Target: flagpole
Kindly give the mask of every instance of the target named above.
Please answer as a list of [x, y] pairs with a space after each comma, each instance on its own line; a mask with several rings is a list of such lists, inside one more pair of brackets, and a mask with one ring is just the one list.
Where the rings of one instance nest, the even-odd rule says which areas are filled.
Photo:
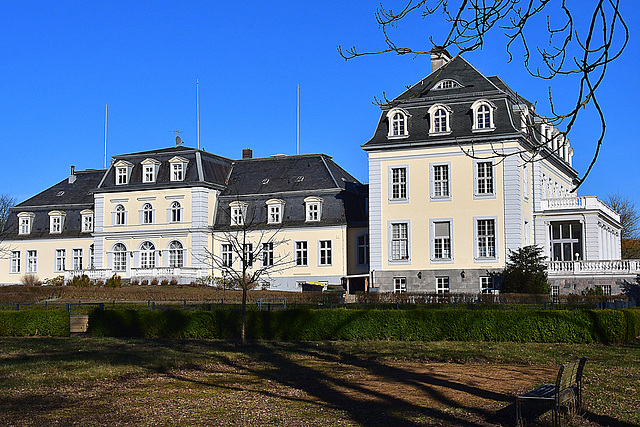
[[106, 169], [107, 165], [107, 112], [108, 106], [106, 102], [105, 105], [105, 118], [104, 137], [104, 169]]
[[199, 151], [200, 147], [200, 136], [199, 117], [199, 83], [198, 78], [196, 82], [197, 90], [197, 148]]
[[300, 155], [300, 136], [299, 138], [300, 132], [300, 86], [298, 83], [297, 88], [297, 123], [296, 144], [296, 154]]

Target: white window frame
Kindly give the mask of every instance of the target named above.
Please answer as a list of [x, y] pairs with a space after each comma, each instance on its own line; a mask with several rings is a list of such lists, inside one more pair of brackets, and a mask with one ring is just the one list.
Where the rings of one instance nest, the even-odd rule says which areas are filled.
[[127, 161], [123, 160], [119, 160], [114, 164], [115, 172], [114, 177], [115, 175], [115, 185], [124, 185], [129, 184], [131, 171], [133, 167], [133, 164]]
[[89, 210], [83, 210], [82, 212], [81, 210], [82, 226], [82, 232], [84, 233], [88, 233], [93, 232], [94, 226], [94, 215], [93, 211]]
[[[496, 169], [494, 161], [490, 159], [474, 160], [474, 198], [478, 199], [485, 198], [496, 198]], [[487, 176], [486, 171], [490, 171], [491, 176]], [[490, 183], [491, 187], [489, 192], [487, 188]], [[487, 169], [487, 165], [491, 165], [489, 169]]]
[[230, 226], [241, 226], [245, 225], [246, 221], [246, 215], [248, 204], [241, 202], [232, 202], [230, 205]]
[[[473, 217], [474, 225], [474, 258], [475, 262], [497, 262], [499, 258], [499, 235], [498, 218], [494, 216], [495, 217]], [[488, 226], [492, 220], [493, 226], [493, 234], [488, 234], [479, 235], [479, 228], [482, 222]], [[493, 248], [493, 255], [490, 255], [491, 251], [490, 250], [492, 246]], [[491, 239], [493, 239], [493, 246], [491, 244], [492, 243]], [[487, 243], [483, 243], [484, 240]]]
[[64, 222], [66, 215], [64, 212], [60, 211], [49, 211], [50, 225], [50, 234], [61, 234], [64, 228]]
[[409, 186], [408, 182], [409, 174], [409, 169], [408, 165], [393, 165], [388, 168], [389, 179], [388, 190], [388, 198], [390, 203], [406, 203], [409, 199]]
[[332, 240], [318, 240], [318, 266], [331, 266], [333, 261], [332, 244]]
[[232, 267], [233, 265], [233, 248], [232, 244], [228, 243], [222, 243], [221, 246], [221, 257], [222, 265], [225, 267]]
[[176, 156], [169, 160], [170, 168], [170, 182], [183, 182], [186, 177], [186, 172], [188, 160], [182, 157]]
[[127, 267], [127, 260], [128, 252], [125, 244], [120, 242], [117, 243], [112, 246], [112, 267], [113, 271], [118, 272], [122, 272], [126, 271]]
[[[497, 108], [493, 103], [487, 100], [482, 99], [474, 102], [471, 107], [473, 119], [472, 130], [474, 132], [490, 132], [495, 130], [494, 112]], [[479, 118], [482, 113], [482, 119]], [[488, 119], [488, 125], [487, 122], [487, 117]]]
[[247, 268], [248, 267], [253, 267], [254, 259], [253, 243], [245, 243], [243, 246], [243, 257], [246, 263]]
[[21, 251], [11, 251], [10, 258], [10, 273], [13, 274], [20, 273], [21, 271]]
[[[388, 221], [388, 240], [389, 244], [388, 251], [389, 251], [388, 256], [389, 264], [409, 264], [411, 261], [411, 236], [410, 221], [406, 220], [400, 221]], [[402, 234], [403, 228], [406, 233], [406, 237]], [[398, 233], [394, 233], [397, 228]]]
[[[434, 219], [430, 219], [430, 250], [431, 255], [430, 259], [432, 263], [451, 263], [454, 261], [453, 242], [454, 242], [453, 235], [453, 218], [438, 218]], [[448, 224], [449, 235], [447, 242], [442, 236], [442, 243], [438, 241], [441, 237], [437, 236], [436, 233], [437, 224], [442, 224], [444, 223]], [[441, 248], [442, 257], [435, 257], [438, 252], [438, 248]], [[448, 247], [448, 256], [444, 256], [447, 254], [447, 245]]]
[[304, 267], [308, 266], [308, 241], [294, 241], [295, 253], [295, 265], [300, 267]]
[[29, 273], [36, 273], [37, 271], [37, 265], [38, 251], [36, 250], [27, 250], [27, 265], [26, 272]]
[[155, 215], [154, 216], [155, 211], [152, 204], [148, 202], [145, 202], [142, 207], [141, 212], [141, 224], [153, 224]]
[[366, 268], [370, 265], [370, 260], [369, 233], [365, 232], [366, 233], [361, 233], [355, 236], [355, 241], [356, 253], [355, 255], [356, 267]]
[[274, 246], [273, 242], [265, 242], [267, 243], [262, 243], [262, 266], [265, 267], [269, 267], [274, 265]]
[[160, 162], [152, 158], [148, 158], [141, 162], [142, 166], [142, 183], [155, 183], [157, 179], [157, 174], [160, 164]]
[[400, 139], [409, 137], [408, 127], [410, 114], [406, 110], [399, 108], [393, 108], [388, 112], [386, 116], [389, 124], [388, 129], [388, 133], [387, 135], [388, 139]]
[[172, 240], [167, 246], [169, 257], [169, 268], [184, 268], [184, 245], [180, 241], [176, 240]]
[[156, 251], [154, 242], [147, 240], [140, 244], [139, 251], [139, 262], [140, 268], [149, 269], [155, 268], [156, 264], [155, 255]]
[[72, 266], [73, 270], [82, 270], [83, 268], [83, 249], [79, 248], [76, 248], [72, 249]]
[[126, 225], [127, 221], [127, 213], [126, 209], [123, 204], [119, 204], [115, 206], [114, 211], [114, 217], [113, 224], [117, 226], [121, 226]]
[[[452, 200], [452, 191], [451, 162], [443, 162], [439, 163], [430, 163], [430, 192], [432, 201], [448, 201]], [[446, 171], [446, 179], [441, 176], [443, 176], [442, 171]]]
[[522, 169], [523, 198], [525, 202], [529, 200], [529, 162], [524, 162]]
[[281, 224], [283, 220], [284, 212], [284, 201], [279, 199], [271, 199], [266, 201], [267, 209], [267, 224]]
[[54, 271], [57, 272], [63, 272], [65, 271], [66, 263], [66, 249], [55, 249]]
[[[428, 112], [430, 120], [429, 136], [436, 136], [447, 135], [451, 133], [451, 121], [452, 109], [444, 104], [434, 104], [429, 108]], [[444, 119], [444, 127], [442, 122]]]
[[317, 222], [321, 221], [322, 213], [323, 199], [313, 196], [311, 196], [304, 199], [305, 207], [305, 214], [306, 222]]
[[31, 234], [32, 229], [35, 216], [35, 214], [28, 212], [21, 212], [17, 215], [19, 219], [19, 226], [18, 235], [27, 235]]
[[442, 295], [450, 293], [450, 283], [449, 276], [437, 276], [436, 279], [436, 293], [440, 295]]
[[393, 292], [396, 293], [406, 293], [407, 291], [407, 284], [406, 277], [393, 277]]
[[178, 201], [174, 201], [170, 203], [169, 212], [169, 222], [174, 223], [179, 223], [183, 222], [183, 209], [182, 204]]
[[459, 88], [463, 87], [460, 83], [455, 80], [451, 79], [445, 79], [440, 81], [434, 85], [433, 90], [443, 90]]
[[495, 285], [495, 281], [493, 276], [481, 276], [479, 277], [480, 285], [480, 293], [483, 294], [496, 294], [497, 292]]

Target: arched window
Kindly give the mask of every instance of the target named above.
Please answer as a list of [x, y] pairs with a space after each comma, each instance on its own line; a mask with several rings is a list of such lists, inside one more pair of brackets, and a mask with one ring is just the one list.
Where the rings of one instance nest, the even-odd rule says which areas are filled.
[[146, 241], [141, 244], [140, 249], [140, 268], [155, 268], [155, 247], [153, 243], [149, 241]]
[[126, 246], [122, 243], [116, 243], [113, 247], [113, 271], [126, 271], [126, 265], [127, 257], [126, 259], [127, 251]]
[[437, 104], [430, 107], [428, 111], [430, 118], [430, 135], [440, 135], [447, 134], [451, 132], [450, 125], [450, 117], [452, 110], [448, 107], [441, 104]]
[[173, 268], [180, 268], [184, 266], [184, 253], [182, 244], [178, 241], [172, 241], [169, 245], [169, 266]]
[[125, 209], [123, 205], [120, 204], [116, 206], [115, 211], [115, 225], [125, 225], [126, 221], [126, 213]]
[[143, 224], [152, 224], [153, 222], [153, 208], [151, 204], [146, 202], [143, 206], [142, 210], [143, 218]]
[[408, 118], [410, 115], [405, 111], [401, 109], [397, 108], [390, 110], [387, 114], [387, 118], [389, 122], [388, 138], [400, 138], [409, 136], [408, 129]]
[[434, 115], [434, 132], [438, 133], [442, 133], [446, 131], [447, 127], [447, 116], [446, 111], [442, 108], [441, 108], [437, 110], [436, 111]]
[[181, 211], [182, 211], [180, 203], [177, 201], [173, 201], [170, 206], [171, 214], [171, 222], [181, 222], [182, 218]]
[[496, 107], [488, 101], [484, 100], [478, 100], [473, 103], [471, 107], [473, 114], [473, 125], [472, 130], [477, 131], [490, 131], [495, 129], [493, 113]]

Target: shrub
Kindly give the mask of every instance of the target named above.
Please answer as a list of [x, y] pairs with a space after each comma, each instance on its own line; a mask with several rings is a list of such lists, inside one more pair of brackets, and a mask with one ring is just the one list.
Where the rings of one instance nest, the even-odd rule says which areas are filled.
[[92, 284], [88, 276], [83, 274], [84, 275], [78, 276], [74, 276], [71, 280], [67, 282], [67, 285], [77, 287], [88, 287]]
[[158, 283], [159, 283], [157, 278], [153, 278], [151, 282], [151, 285], [158, 285]]
[[200, 277], [196, 279], [195, 283], [199, 286], [212, 286], [214, 283], [214, 279], [212, 275], [207, 275], [209, 276]]
[[104, 286], [104, 287], [111, 288], [118, 288], [122, 287], [122, 281], [121, 277], [115, 274], [110, 278], [108, 279], [107, 280]]
[[0, 336], [69, 336], [69, 316], [66, 310], [62, 309], [54, 310], [32, 310], [10, 311], [0, 311]]
[[105, 286], [104, 285], [104, 281], [103, 280], [99, 280], [96, 282], [96, 286], [101, 287]]
[[33, 274], [25, 274], [21, 279], [22, 284], [28, 286], [39, 286], [42, 284], [39, 279], [37, 275]]
[[138, 286], [140, 282], [136, 279], [135, 279], [131, 281], [131, 285], [134, 286]]
[[147, 279], [143, 279], [145, 280], [142, 280], [141, 285], [143, 286], [147, 286], [149, 282]]
[[170, 285], [174, 286], [178, 284], [178, 281], [174, 278], [172, 278], [169, 283]]
[[44, 283], [48, 285], [59, 286], [64, 286], [65, 284], [64, 276], [63, 275], [59, 275], [50, 279], [45, 279]]
[[167, 286], [169, 283], [168, 279], [162, 279], [161, 284], [163, 286]]

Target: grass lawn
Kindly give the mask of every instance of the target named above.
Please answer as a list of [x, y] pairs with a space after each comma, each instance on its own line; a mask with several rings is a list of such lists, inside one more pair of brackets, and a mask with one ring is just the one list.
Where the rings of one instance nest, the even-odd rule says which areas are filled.
[[[514, 396], [541, 383], [554, 381], [560, 363], [584, 356], [589, 358], [585, 370], [584, 415], [569, 420], [572, 425], [613, 425], [630, 426], [640, 424], [640, 342], [615, 346], [595, 345], [452, 342], [315, 342], [293, 343], [256, 342], [244, 347], [225, 341], [186, 341], [80, 338], [0, 338], [0, 419], [3, 425], [272, 425], [295, 426], [336, 425], [345, 426], [372, 425], [513, 425], [515, 421]], [[551, 418], [547, 415], [532, 424], [546, 425]]]

